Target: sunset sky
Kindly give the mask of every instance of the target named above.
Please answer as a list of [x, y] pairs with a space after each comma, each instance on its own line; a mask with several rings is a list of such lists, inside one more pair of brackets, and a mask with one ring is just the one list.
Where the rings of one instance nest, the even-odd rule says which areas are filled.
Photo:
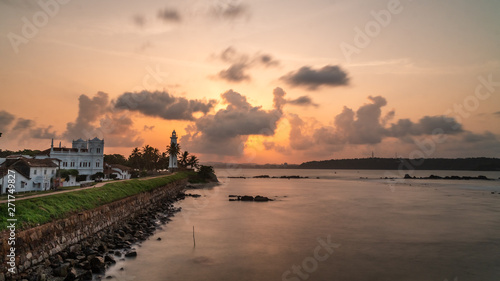
[[181, 149], [198, 155], [202, 162], [215, 161], [266, 163], [299, 163], [312, 160], [371, 157], [372, 150], [378, 157], [468, 157], [500, 157], [500, 16], [500, 1], [496, 0], [413, 0], [299, 0], [214, 1], [210, 0], [155, 1], [81, 0], [0, 0], [0, 133], [0, 149], [47, 149], [52, 141], [70, 147], [72, 139], [105, 138], [105, 154], [120, 153], [128, 156], [133, 148], [149, 144], [164, 151], [173, 129], [178, 132]]

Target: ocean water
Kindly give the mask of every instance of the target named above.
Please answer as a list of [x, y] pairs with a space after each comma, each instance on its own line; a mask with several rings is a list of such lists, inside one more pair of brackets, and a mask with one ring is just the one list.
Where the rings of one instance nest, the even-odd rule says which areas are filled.
[[[381, 179], [389, 175], [383, 171], [323, 170], [289, 170], [217, 169], [217, 174], [222, 184], [212, 188], [187, 191], [203, 195], [197, 199], [189, 197], [177, 204], [182, 210], [148, 240], [136, 246], [138, 254], [137, 258], [120, 261], [105, 274], [117, 280], [183, 281], [200, 280], [294, 280], [394, 280], [431, 281], [500, 280], [500, 181], [399, 180]], [[415, 176], [441, 175], [482, 175], [498, 179], [500, 172], [426, 171], [416, 171]], [[229, 202], [228, 195], [261, 195], [276, 199], [271, 202]], [[242, 176], [250, 177], [265, 174], [272, 176], [292, 175], [309, 176], [309, 179], [244, 179], [227, 177]]]

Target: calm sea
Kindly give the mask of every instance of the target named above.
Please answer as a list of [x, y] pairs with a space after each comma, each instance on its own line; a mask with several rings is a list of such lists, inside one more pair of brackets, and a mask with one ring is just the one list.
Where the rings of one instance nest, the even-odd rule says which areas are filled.
[[[222, 184], [209, 189], [187, 191], [203, 195], [197, 199], [189, 197], [177, 204], [183, 210], [148, 240], [137, 246], [138, 257], [119, 262], [106, 273], [116, 280], [183, 281], [220, 280], [274, 280], [373, 280], [394, 281], [399, 280], [424, 281], [500, 280], [500, 172], [426, 171], [416, 171], [415, 176], [482, 175], [498, 180], [492, 181], [406, 180], [388, 180], [379, 178], [399, 176], [397, 171], [313, 170], [289, 170], [217, 169], [217, 173]], [[276, 199], [272, 202], [230, 202], [227, 195], [261, 195]], [[298, 175], [311, 177], [307, 179], [253, 179], [227, 178], [237, 176], [253, 177], [259, 175], [282, 176]], [[193, 242], [193, 225], [194, 229], [196, 247]]]

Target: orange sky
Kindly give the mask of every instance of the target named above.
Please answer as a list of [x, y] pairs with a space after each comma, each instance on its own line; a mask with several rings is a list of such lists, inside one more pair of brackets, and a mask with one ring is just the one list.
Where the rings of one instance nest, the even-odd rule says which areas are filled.
[[0, 149], [47, 149], [52, 138], [70, 147], [72, 139], [100, 137], [105, 139], [105, 153], [120, 153], [128, 156], [133, 147], [149, 144], [164, 151], [173, 128], [179, 133], [181, 148], [198, 155], [202, 161], [223, 161], [269, 163], [290, 163], [337, 158], [370, 157], [372, 152], [381, 157], [464, 157], [485, 156], [500, 157], [500, 61], [498, 55], [500, 48], [500, 2], [492, 0], [473, 1], [333, 1], [327, 0], [215, 1], [88, 1], [46, 0], [39, 2], [6, 0], [0, 2], [0, 133]]

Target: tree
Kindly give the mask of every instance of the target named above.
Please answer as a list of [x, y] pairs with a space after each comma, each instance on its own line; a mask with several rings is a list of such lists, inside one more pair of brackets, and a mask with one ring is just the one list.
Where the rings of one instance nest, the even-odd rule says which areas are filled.
[[158, 149], [147, 145], [143, 147], [142, 158], [144, 162], [144, 168], [149, 171], [156, 169], [158, 160], [160, 159], [160, 154]]
[[78, 177], [79, 175], [79, 171], [75, 169], [68, 169], [70, 170], [65, 169], [61, 169], [59, 172], [59, 174], [61, 178], [65, 178], [66, 181], [68, 181], [70, 180], [70, 176], [73, 176]]
[[178, 161], [179, 166], [186, 167], [188, 166], [189, 154], [189, 152], [188, 151], [184, 151], [181, 155], [181, 156]]
[[171, 155], [175, 155], [177, 157], [180, 153], [180, 145], [178, 144], [174, 144], [176, 145], [167, 145], [166, 149], [168, 154]]
[[127, 160], [123, 155], [119, 154], [105, 154], [104, 157], [104, 162], [108, 164], [114, 164], [127, 165]]
[[143, 163], [142, 154], [139, 148], [137, 147], [135, 147], [132, 151], [132, 152], [128, 159], [128, 163], [130, 167], [141, 170], [143, 167]]
[[166, 152], [163, 152], [160, 157], [157, 163], [157, 170], [169, 169], [168, 168], [169, 162], [169, 158]]
[[192, 168], [198, 168], [199, 166], [199, 160], [195, 155], [191, 155], [188, 160], [187, 162], [187, 166], [190, 166]]

